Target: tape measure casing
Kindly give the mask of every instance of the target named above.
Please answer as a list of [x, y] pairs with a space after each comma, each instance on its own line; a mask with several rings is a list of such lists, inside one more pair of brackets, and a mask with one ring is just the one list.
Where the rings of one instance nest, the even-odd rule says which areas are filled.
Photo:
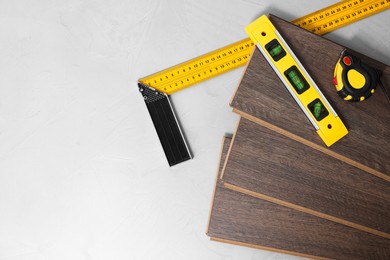
[[355, 102], [364, 100], [370, 97], [374, 93], [379, 81], [380, 76], [380, 72], [364, 63], [358, 58], [348, 51], [344, 50], [341, 55], [335, 67], [333, 83], [335, 85], [338, 95], [345, 100]]

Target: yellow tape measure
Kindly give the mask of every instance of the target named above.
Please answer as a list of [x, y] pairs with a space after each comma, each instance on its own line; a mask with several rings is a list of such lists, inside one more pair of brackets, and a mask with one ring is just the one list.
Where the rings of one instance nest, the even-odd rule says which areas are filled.
[[[183, 63], [146, 77], [139, 80], [139, 82], [167, 94], [171, 94], [210, 78], [214, 77], [238, 67], [246, 64], [253, 50], [253, 42], [249, 39], [245, 39]], [[330, 32], [336, 29], [356, 21], [385, 10], [390, 7], [390, 0], [347, 0], [335, 4], [293, 21], [294, 24], [320, 35]]]
[[330, 146], [346, 135], [348, 131], [343, 123], [316, 84], [307, 72], [283, 38], [265, 14], [245, 28], [248, 34], [257, 47], [300, 107], [326, 145]]

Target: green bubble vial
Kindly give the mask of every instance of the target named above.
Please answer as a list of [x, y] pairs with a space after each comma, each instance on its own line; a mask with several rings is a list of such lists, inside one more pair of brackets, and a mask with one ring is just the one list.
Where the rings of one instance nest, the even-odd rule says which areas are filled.
[[283, 52], [283, 48], [278, 44], [276, 45], [275, 45], [270, 49], [269, 53], [270, 53], [272, 57], [274, 57], [282, 53]]
[[319, 118], [320, 114], [321, 116], [322, 108], [322, 104], [319, 102], [318, 102], [314, 104], [314, 107], [313, 112], [315, 117], [318, 118]]
[[305, 86], [303, 81], [301, 79], [296, 73], [293, 69], [292, 71], [289, 72], [288, 75], [298, 90], [302, 90], [304, 87]]

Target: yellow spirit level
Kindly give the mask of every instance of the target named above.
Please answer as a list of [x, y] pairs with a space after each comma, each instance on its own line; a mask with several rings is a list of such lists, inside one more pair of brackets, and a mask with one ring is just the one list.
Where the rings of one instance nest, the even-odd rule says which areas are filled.
[[283, 38], [265, 14], [245, 28], [247, 33], [288, 90], [314, 127], [319, 135], [327, 146], [330, 146], [346, 135], [348, 131], [343, 123], [313, 80], [307, 72]]

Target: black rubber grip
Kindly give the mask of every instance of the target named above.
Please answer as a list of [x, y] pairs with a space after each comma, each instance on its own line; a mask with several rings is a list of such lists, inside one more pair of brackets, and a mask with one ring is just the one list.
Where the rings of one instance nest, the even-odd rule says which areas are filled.
[[162, 93], [140, 83], [138, 83], [139, 89], [143, 97], [157, 133], [167, 159], [170, 167], [172, 166], [192, 158], [190, 152], [182, 134], [181, 130], [177, 121], [173, 110], [170, 103], [169, 98], [166, 94]]

